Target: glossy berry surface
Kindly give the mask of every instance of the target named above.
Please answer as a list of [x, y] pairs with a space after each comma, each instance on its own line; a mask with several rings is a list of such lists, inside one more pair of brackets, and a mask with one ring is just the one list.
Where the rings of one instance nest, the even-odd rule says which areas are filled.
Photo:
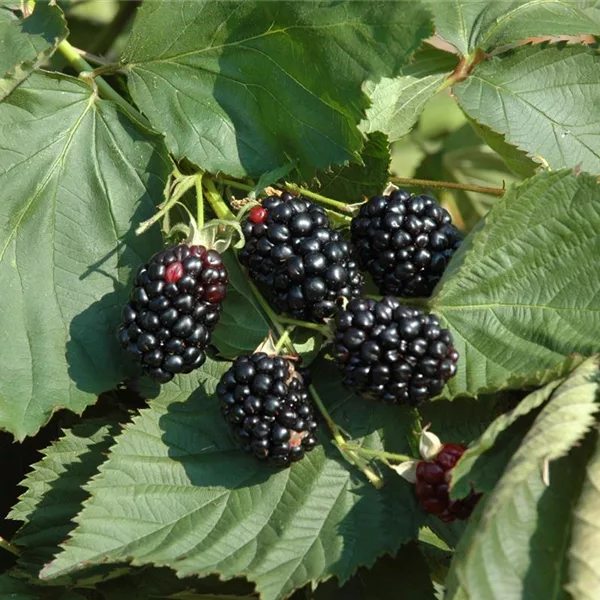
[[172, 379], [176, 373], [188, 373], [202, 365], [206, 358], [204, 350], [210, 342], [211, 333], [218, 321], [228, 281], [228, 273], [218, 252], [199, 246], [182, 245], [170, 247], [156, 254], [138, 270], [130, 297], [130, 301], [123, 310], [123, 321], [119, 331], [119, 342], [134, 358], [141, 362], [143, 371], [159, 383], [165, 383]]
[[448, 443], [443, 445], [434, 459], [430, 461], [421, 461], [417, 464], [415, 491], [420, 505], [423, 510], [438, 517], [444, 521], [449, 522], [459, 519], [463, 520], [469, 517], [480, 498], [481, 494], [476, 494], [472, 492], [465, 499], [451, 500], [449, 496], [449, 483], [452, 470], [467, 448], [461, 445]]
[[417, 308], [403, 306], [397, 299], [388, 296], [379, 301], [371, 299], [356, 299], [349, 302], [345, 309], [339, 312], [336, 323], [333, 355], [342, 373], [344, 383], [358, 392], [364, 397], [413, 406], [439, 394], [448, 380], [456, 374], [458, 356], [449, 331], [441, 328], [438, 318], [432, 314], [427, 315]]
[[239, 255], [240, 260], [248, 269], [250, 276], [277, 312], [302, 320], [320, 322], [332, 316], [343, 299], [350, 299], [358, 297], [363, 283], [349, 243], [342, 238], [339, 232], [332, 229], [325, 211], [307, 200], [284, 192], [281, 197], [271, 196], [263, 200], [262, 207], [253, 207], [243, 225], [246, 243]]
[[352, 241], [355, 246], [360, 267], [370, 273], [381, 294], [387, 294], [408, 297], [429, 296], [440, 279], [450, 259], [460, 243], [459, 231], [452, 225], [450, 214], [438, 204], [434, 198], [425, 195], [413, 196], [402, 190], [394, 190], [390, 195], [376, 196], [361, 206], [359, 213], [353, 220], [351, 226]]
[[317, 427], [305, 380], [289, 361], [281, 357], [270, 356], [260, 351], [249, 356], [245, 355], [238, 357], [227, 372], [223, 375], [217, 387], [217, 394], [220, 400], [222, 413], [245, 452], [252, 454], [258, 459], [278, 467], [286, 467], [304, 457], [305, 453], [313, 449], [317, 443], [315, 432]]

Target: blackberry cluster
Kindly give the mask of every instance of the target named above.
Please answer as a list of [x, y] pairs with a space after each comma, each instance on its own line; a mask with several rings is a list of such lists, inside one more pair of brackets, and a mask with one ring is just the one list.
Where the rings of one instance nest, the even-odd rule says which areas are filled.
[[381, 293], [406, 297], [419, 296], [429, 296], [443, 273], [450, 259], [460, 243], [459, 231], [451, 224], [451, 216], [434, 199], [425, 195], [413, 196], [402, 190], [395, 190], [389, 195], [375, 196], [363, 205], [351, 225], [351, 234], [361, 268], [369, 272]]
[[263, 200], [261, 207], [253, 207], [243, 225], [246, 243], [239, 255], [240, 261], [248, 268], [250, 276], [257, 284], [277, 312], [287, 314], [297, 319], [319, 322], [333, 315], [340, 300], [358, 297], [363, 283], [349, 243], [342, 239], [339, 232], [332, 229], [325, 211], [307, 200], [284, 192], [281, 197], [271, 196]]
[[472, 491], [465, 499], [451, 500], [449, 496], [449, 483], [452, 470], [466, 449], [466, 447], [458, 444], [445, 443], [432, 461], [420, 461], [417, 466], [415, 489], [418, 501], [422, 509], [438, 517], [444, 521], [449, 522], [459, 519], [464, 520], [470, 516], [481, 496]]
[[418, 309], [401, 305], [397, 299], [388, 296], [379, 301], [371, 299], [358, 299], [350, 301], [346, 308], [338, 314], [335, 334], [334, 357], [343, 375], [344, 382], [367, 398], [380, 399], [386, 402], [406, 404], [413, 406], [440, 393], [448, 379], [455, 375], [458, 356], [448, 330], [441, 329], [438, 318], [434, 314], [427, 315]]
[[165, 383], [171, 380], [176, 373], [188, 373], [202, 365], [206, 358], [204, 350], [210, 342], [212, 330], [218, 322], [228, 280], [228, 273], [218, 252], [199, 246], [188, 246], [184, 244], [168, 248], [154, 255], [149, 262], [139, 268], [129, 302], [123, 310], [123, 323], [119, 330], [119, 338], [122, 346], [141, 362], [143, 371], [159, 383]]
[[223, 375], [217, 387], [223, 414], [245, 451], [252, 454], [260, 460], [279, 467], [285, 467], [299, 460], [316, 445], [315, 431], [317, 427], [305, 382], [302, 376], [289, 361], [281, 357], [268, 355], [262, 351], [249, 355], [244, 355], [236, 359], [229, 370]]

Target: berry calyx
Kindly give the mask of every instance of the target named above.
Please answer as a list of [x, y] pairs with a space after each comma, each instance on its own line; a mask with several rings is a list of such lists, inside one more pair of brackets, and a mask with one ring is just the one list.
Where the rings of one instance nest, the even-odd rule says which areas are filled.
[[398, 300], [388, 296], [379, 301], [371, 299], [353, 299], [337, 316], [334, 338], [334, 358], [342, 373], [344, 383], [365, 397], [414, 406], [439, 394], [448, 380], [456, 374], [458, 356], [449, 331], [441, 328], [438, 317], [433, 314], [427, 315], [417, 308], [402, 306]]
[[351, 233], [360, 266], [370, 273], [381, 294], [409, 297], [416, 296], [429, 296], [440, 279], [450, 259], [460, 243], [460, 234], [452, 224], [450, 214], [438, 204], [434, 198], [426, 195], [411, 195], [406, 191], [396, 189], [388, 195], [376, 196], [361, 206], [359, 213], [352, 221]]
[[142, 371], [160, 383], [167, 383], [178, 373], [188, 373], [202, 365], [206, 359], [205, 350], [211, 339], [211, 333], [219, 319], [228, 280], [228, 274], [220, 254], [213, 250], [208, 251], [202, 246], [190, 246], [182, 244], [167, 248], [153, 256], [147, 264], [143, 264], [138, 270], [130, 297], [130, 301], [123, 310], [123, 321], [119, 331], [119, 341], [128, 353], [141, 363]]
[[245, 451], [260, 460], [278, 467], [288, 467], [291, 463], [301, 460], [317, 443], [315, 432], [317, 427], [305, 380], [290, 361], [282, 357], [269, 355], [264, 352], [256, 352], [251, 355], [244, 355], [237, 358], [227, 372], [222, 376], [217, 388], [217, 394], [221, 403], [221, 410], [234, 435]]
[[250, 209], [249, 214], [249, 220], [253, 223], [257, 224], [258, 223], [263, 223], [267, 218], [268, 212], [264, 207], [260, 206], [255, 206]]
[[449, 522], [459, 519], [463, 520], [469, 517], [482, 495], [472, 491], [465, 499], [451, 500], [449, 494], [449, 485], [452, 470], [466, 449], [466, 447], [458, 444], [446, 443], [442, 447], [434, 459], [427, 461], [420, 461], [417, 466], [416, 473], [415, 491], [419, 504], [423, 510], [438, 517], [444, 521]]
[[[263, 200], [262, 207], [254, 207], [243, 224], [243, 231], [246, 242], [239, 255], [240, 262], [248, 268], [249, 275], [276, 311], [297, 319], [319, 323], [332, 316], [344, 300], [358, 297], [363, 283], [349, 243], [341, 238], [340, 232], [331, 228], [327, 214], [323, 209], [303, 198], [285, 192], [278, 196], [270, 196]], [[253, 210], [262, 208], [266, 213], [259, 213]]]

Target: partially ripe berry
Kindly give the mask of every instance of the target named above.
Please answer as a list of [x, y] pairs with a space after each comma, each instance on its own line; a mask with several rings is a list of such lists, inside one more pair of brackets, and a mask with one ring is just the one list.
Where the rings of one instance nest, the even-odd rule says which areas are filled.
[[452, 470], [467, 448], [457, 444], [448, 443], [443, 445], [436, 456], [431, 460], [418, 462], [416, 470], [415, 492], [420, 505], [423, 510], [438, 517], [444, 521], [449, 522], [459, 519], [463, 520], [469, 517], [480, 498], [482, 494], [477, 494], [472, 491], [466, 498], [458, 500], [451, 500], [449, 494], [449, 483]]

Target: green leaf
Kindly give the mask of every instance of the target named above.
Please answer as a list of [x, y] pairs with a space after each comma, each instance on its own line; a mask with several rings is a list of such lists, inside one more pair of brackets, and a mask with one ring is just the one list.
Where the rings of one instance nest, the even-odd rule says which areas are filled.
[[226, 300], [223, 304], [222, 312], [219, 323], [213, 334], [212, 342], [219, 350], [219, 354], [224, 357], [233, 359], [244, 353], [251, 353], [266, 337], [270, 328], [255, 298], [246, 278], [232, 252], [227, 252], [224, 256], [224, 261], [229, 273], [229, 282]]
[[346, 600], [350, 598], [354, 600], [398, 600], [400, 592], [402, 597], [418, 600], [434, 600], [433, 587], [427, 564], [417, 544], [413, 542], [402, 547], [395, 557], [386, 556], [378, 561], [372, 569], [361, 568], [344, 586], [338, 587], [336, 580], [331, 580], [319, 586], [313, 594], [302, 596], [310, 600]]
[[427, 102], [437, 93], [438, 89], [448, 74], [452, 72], [458, 63], [458, 58], [454, 55], [426, 45], [417, 54], [414, 61], [402, 70], [396, 78], [382, 78], [377, 82], [369, 81], [364, 84], [363, 89], [371, 97], [372, 104], [366, 114], [366, 119], [361, 122], [361, 130], [368, 134], [377, 131], [387, 133], [391, 142], [396, 141], [409, 133], [418, 119]]
[[362, 165], [354, 163], [344, 167], [336, 167], [317, 175], [322, 186], [317, 190], [320, 194], [352, 204], [362, 201], [364, 196], [369, 197], [382, 193], [389, 181], [389, 166], [391, 161], [389, 142], [386, 135], [380, 132], [368, 134], [365, 146], [361, 152]]
[[61, 41], [66, 38], [68, 32], [65, 20], [60, 8], [47, 2], [37, 2], [33, 12], [27, 19], [19, 19], [10, 9], [0, 6], [0, 102], [4, 98], [52, 55]]
[[8, 343], [0, 347], [0, 426], [21, 439], [36, 432], [59, 407], [79, 412], [95, 401], [98, 393], [112, 388], [124, 377], [125, 369], [115, 334], [132, 270], [162, 245], [158, 229], [138, 238], [134, 233], [135, 226], [155, 212], [155, 204], [159, 203], [171, 165], [161, 141], [147, 130], [129, 121], [112, 102], [99, 100], [87, 85], [67, 76], [36, 73], [15, 90], [0, 106], [0, 187], [3, 191], [0, 225], [0, 286], [3, 291], [0, 329]]
[[498, 47], [531, 37], [591, 34], [597, 33], [600, 20], [592, 11], [586, 10], [586, 1], [538, 0], [516, 0], [499, 2], [495, 0], [431, 0], [426, 3], [433, 10], [438, 35], [455, 46], [465, 56], [478, 47], [488, 51]]
[[177, 158], [185, 156], [206, 170], [240, 176], [258, 176], [290, 162], [297, 163], [303, 175], [310, 179], [315, 169], [356, 160], [364, 139], [357, 128], [369, 101], [359, 87], [368, 78], [396, 75], [432, 30], [429, 14], [419, 2], [267, 2], [189, 2], [145, 3], [139, 11], [124, 55], [132, 97], [157, 130], [165, 132], [167, 145]]
[[598, 350], [596, 331], [600, 328], [600, 277], [595, 258], [600, 251], [600, 239], [597, 234], [600, 223], [599, 188], [595, 178], [584, 174], [577, 177], [566, 171], [540, 173], [519, 186], [512, 186], [494, 206], [488, 215], [463, 242], [450, 264], [431, 301], [430, 307], [450, 329], [460, 356], [457, 375], [448, 384], [445, 393], [449, 398], [462, 394], [476, 395], [482, 392], [538, 385], [557, 373], [548, 369], [572, 366], [571, 354], [589, 355]]
[[[279, 598], [308, 583], [336, 576], [344, 583], [361, 565], [371, 566], [381, 554], [396, 552], [403, 543], [416, 536], [421, 519], [411, 485], [390, 471], [386, 472], [387, 485], [380, 491], [366, 483], [361, 473], [342, 460], [323, 427], [319, 432], [320, 446], [288, 470], [279, 471], [266, 467], [243, 453], [232, 440], [214, 397], [214, 384], [228, 364], [209, 362], [213, 380], [191, 392], [181, 389], [177, 394], [175, 382], [163, 387], [165, 391], [124, 430], [97, 476], [88, 487], [91, 497], [76, 520], [78, 525], [60, 555], [41, 573], [45, 579], [78, 570], [84, 560], [88, 563], [131, 561], [133, 565], [171, 566], [179, 576], [219, 574], [225, 579], [237, 576], [247, 576], [265, 600]], [[405, 452], [417, 426], [415, 411], [371, 403], [348, 394], [331, 374], [332, 364], [324, 361], [311, 374], [323, 399], [336, 399], [333, 415], [360, 443], [381, 448], [384, 440], [389, 450]]]
[[596, 435], [596, 445], [595, 452], [588, 464], [581, 494], [573, 514], [573, 524], [571, 540], [569, 551], [569, 582], [566, 588], [572, 596], [578, 600], [593, 600], [600, 585], [600, 557], [597, 551], [600, 544], [600, 446]]
[[578, 167], [592, 173], [600, 173], [600, 118], [595, 111], [590, 111], [592, 99], [600, 94], [600, 54], [593, 49], [583, 46], [527, 46], [501, 58], [492, 58], [478, 65], [467, 79], [454, 87], [454, 94], [469, 117], [503, 135], [508, 143], [519, 148], [540, 162], [545, 162], [553, 169]]
[[36, 577], [42, 567], [57, 553], [59, 545], [74, 527], [72, 520], [80, 511], [88, 493], [82, 488], [97, 471], [104, 460], [114, 437], [120, 430], [119, 422], [111, 418], [88, 420], [65, 432], [60, 439], [42, 452], [44, 458], [33, 466], [31, 471], [20, 485], [27, 489], [7, 517], [24, 523], [11, 541], [24, 549], [18, 566]]
[[26, 581], [11, 576], [11, 573], [4, 573], [0, 575], [0, 597], [12, 600], [85, 600], [83, 596], [75, 592], [60, 588], [51, 588], [44, 586], [36, 586]]
[[473, 479], [473, 468], [482, 456], [487, 457], [487, 453], [494, 447], [499, 436], [522, 417], [539, 408], [549, 400], [556, 389], [564, 380], [559, 379], [530, 394], [525, 398], [510, 412], [500, 415], [496, 420], [492, 422], [479, 439], [474, 442], [463, 455], [457, 465], [452, 471], [452, 490], [453, 496], [458, 498], [466, 496], [469, 492], [470, 484]]
[[[466, 597], [507, 600], [537, 597], [551, 600], [565, 597], [561, 589], [564, 576], [566, 546], [570, 531], [570, 511], [580, 491], [583, 478], [583, 466], [588, 456], [587, 444], [577, 447], [564, 460], [557, 461], [583, 438], [594, 422], [594, 413], [598, 410], [599, 360], [595, 357], [588, 360], [557, 388], [516, 451], [493, 492], [489, 494], [480, 514], [476, 529], [468, 531], [465, 544], [460, 546], [453, 565], [459, 586]], [[455, 588], [449, 592], [448, 599], [457, 597]], [[545, 482], [544, 473], [551, 461], [548, 478]]]

